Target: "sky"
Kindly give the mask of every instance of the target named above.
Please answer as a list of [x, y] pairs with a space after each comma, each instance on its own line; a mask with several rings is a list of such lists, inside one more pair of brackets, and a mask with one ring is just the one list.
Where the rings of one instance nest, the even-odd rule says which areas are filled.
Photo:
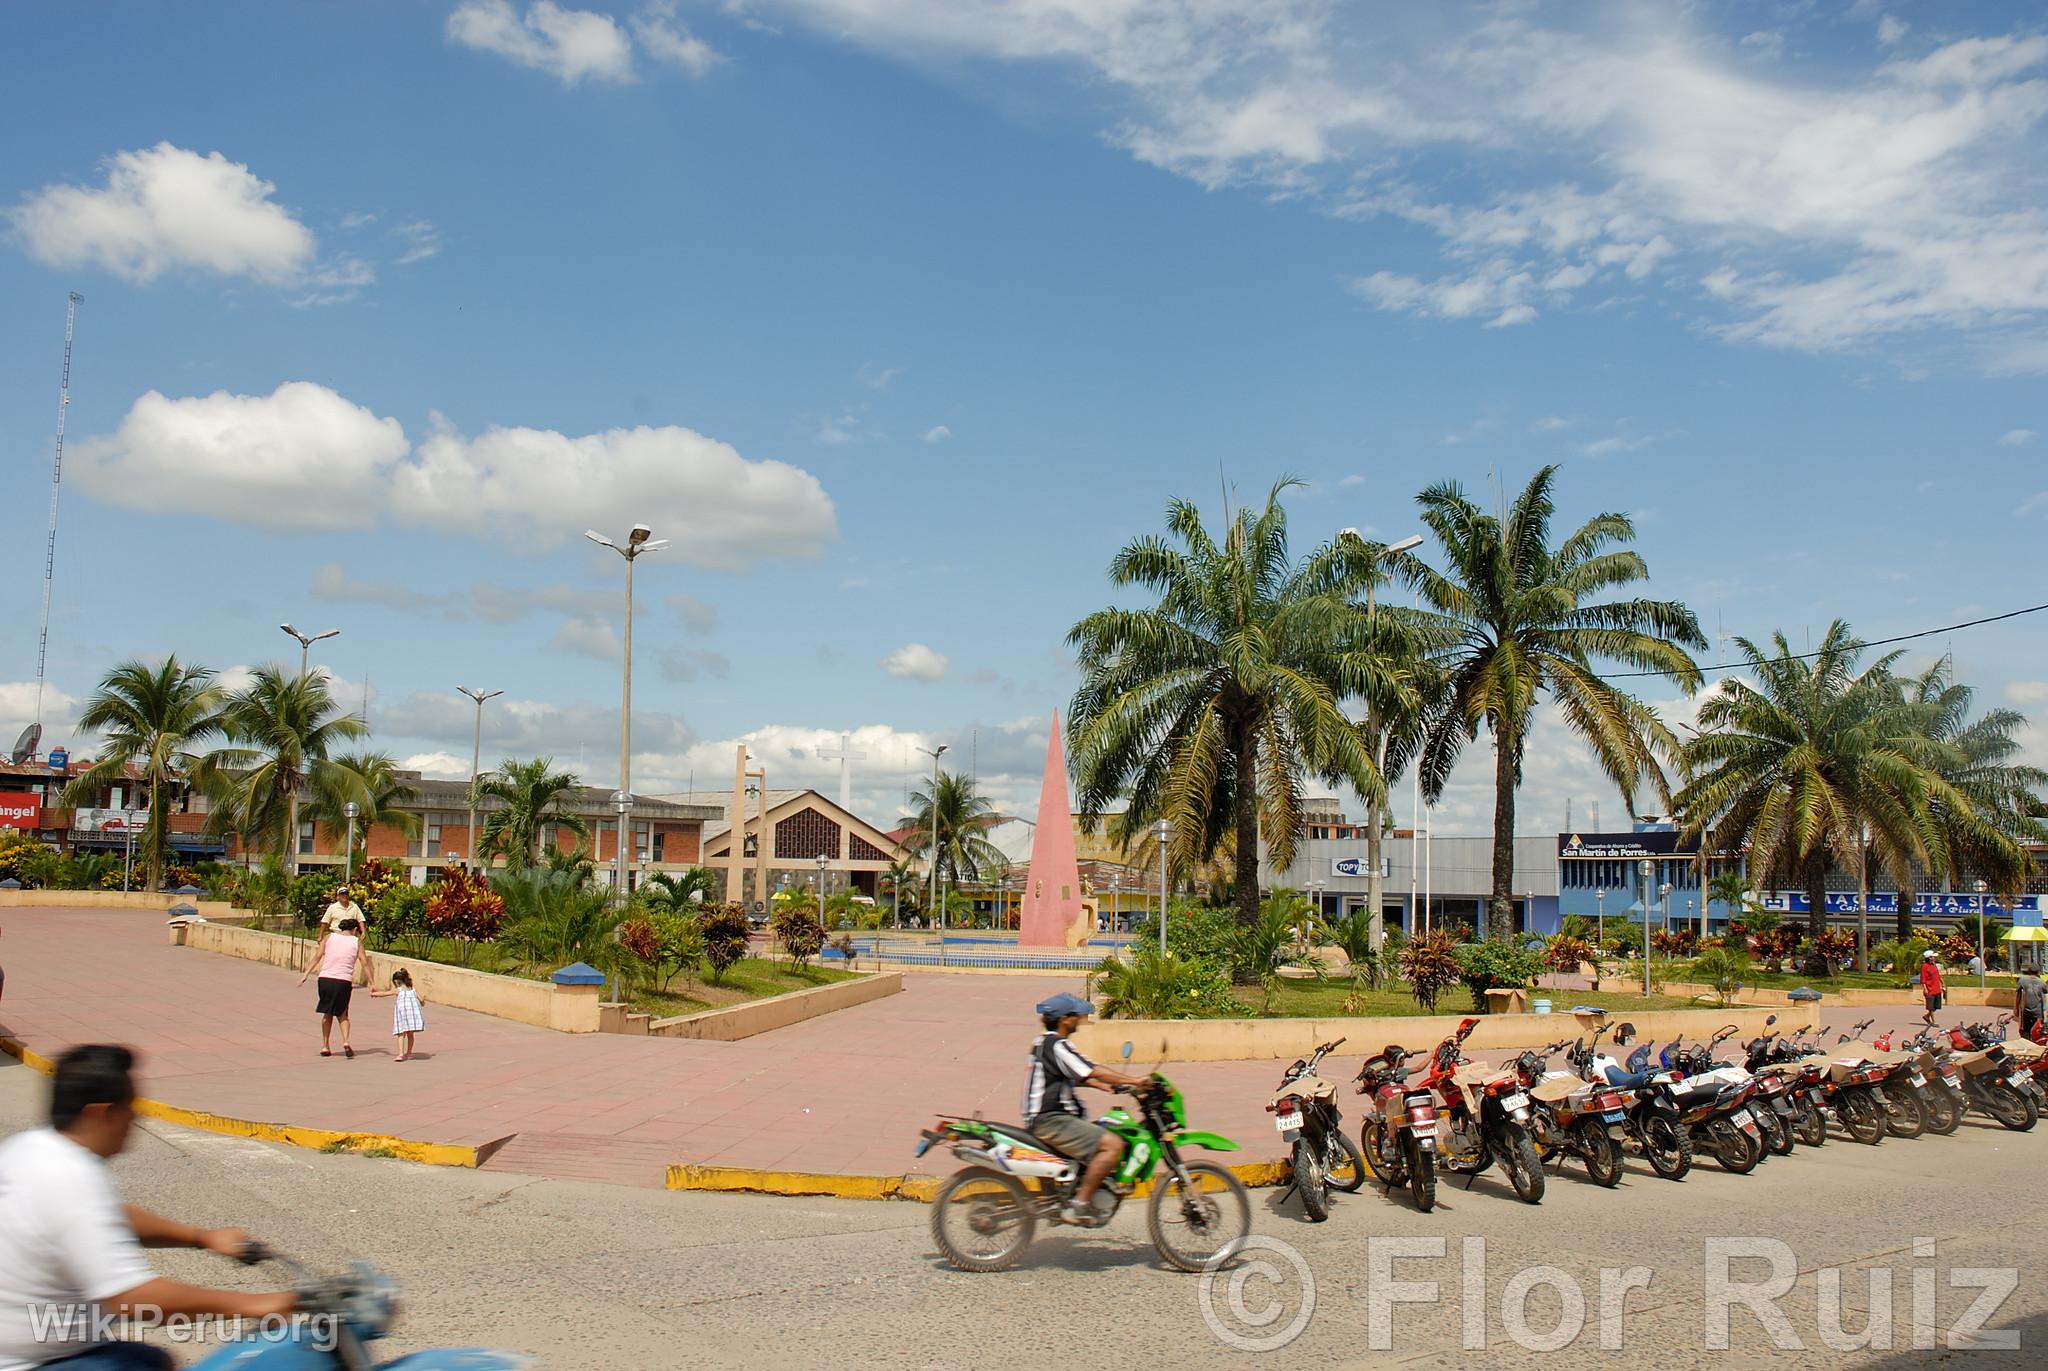
[[[1875, 640], [2046, 602], [2048, 527], [2048, 26], [2035, 5], [1854, 2], [1397, 6], [1316, 0], [355, 0], [345, 4], [13, 5], [0, 42], [0, 492], [12, 530], [0, 656], [0, 731], [33, 717], [44, 546], [67, 292], [85, 296], [77, 317], [43, 712], [47, 744], [72, 743], [77, 704], [112, 663], [174, 652], [234, 679], [299, 651], [276, 625], [342, 632], [312, 650], [386, 751], [433, 776], [467, 776], [474, 711], [458, 684], [505, 691], [485, 707], [483, 760], [548, 753], [600, 786], [617, 778], [622, 562], [580, 535], [646, 523], [671, 546], [636, 563], [632, 786], [639, 792], [726, 786], [742, 739], [780, 785], [838, 785], [819, 749], [853, 734], [855, 808], [887, 824], [938, 744], [1009, 812], [1033, 813], [1050, 721], [1077, 683], [1067, 630], [1113, 598], [1106, 564], [1182, 495], [1216, 516], [1293, 475], [1289, 523], [1299, 552], [1351, 525], [1390, 541], [1416, 529], [1414, 494], [1449, 479], [1480, 497], [1558, 462], [1561, 529], [1607, 509], [1630, 513], [1657, 593], [1690, 603], [1708, 632], [1811, 644], [1838, 615]], [[2033, 757], [2048, 763], [2047, 616], [1921, 641], [1910, 663], [1947, 650], [1984, 705], [2026, 709]], [[1549, 720], [1531, 741], [1519, 828], [1535, 834], [1625, 814], [1583, 750]], [[1491, 756], [1482, 741], [1445, 794], [1436, 832], [1488, 832]], [[1695, 705], [1654, 680], [1642, 692], [1683, 722]]]

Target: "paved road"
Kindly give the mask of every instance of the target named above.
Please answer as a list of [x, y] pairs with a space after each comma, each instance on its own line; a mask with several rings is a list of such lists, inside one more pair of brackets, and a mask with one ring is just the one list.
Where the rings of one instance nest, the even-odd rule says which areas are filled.
[[[1249, 1358], [1211, 1333], [1198, 1308], [1200, 1280], [1161, 1269], [1132, 1214], [1099, 1233], [1043, 1235], [1024, 1269], [992, 1277], [953, 1273], [933, 1255], [926, 1205], [674, 1193], [326, 1155], [147, 1123], [116, 1171], [133, 1200], [196, 1222], [238, 1222], [320, 1266], [367, 1254], [404, 1282], [408, 1307], [392, 1352], [433, 1344], [486, 1344], [534, 1352], [546, 1368], [789, 1366], [793, 1368], [1069, 1368], [1115, 1357], [1186, 1368], [1243, 1367]], [[1650, 1267], [1650, 1284], [1626, 1302], [1621, 1354], [1632, 1367], [1915, 1365], [1952, 1355], [1960, 1367], [2038, 1367], [2048, 1328], [2038, 1187], [2048, 1136], [2018, 1136], [1970, 1122], [1956, 1136], [1862, 1148], [1843, 1141], [1769, 1162], [1746, 1179], [1707, 1169], [1678, 1184], [1656, 1180], [1634, 1164], [1618, 1190], [1599, 1191], [1568, 1170], [1531, 1209], [1483, 1178], [1470, 1193], [1448, 1190], [1434, 1215], [1374, 1193], [1344, 1199], [1328, 1224], [1309, 1226], [1272, 1191], [1255, 1192], [1255, 1230], [1296, 1247], [1316, 1280], [1317, 1308], [1296, 1342], [1269, 1360], [1290, 1365], [1584, 1366], [1599, 1352], [1600, 1268]], [[1777, 1351], [1746, 1311], [1731, 1317], [1732, 1351], [1707, 1351], [1702, 1290], [1708, 1236], [1783, 1240], [1801, 1272], [1781, 1308], [1805, 1351]], [[1946, 1330], [1977, 1293], [1947, 1288], [1954, 1268], [2018, 1268], [2020, 1284], [1989, 1325], [2022, 1333], [2019, 1352], [1909, 1352], [1914, 1270], [1933, 1272], [1936, 1324]], [[1831, 1350], [1822, 1340], [1817, 1272], [1830, 1266], [1895, 1268], [1896, 1352], [1874, 1355]], [[1519, 1269], [1547, 1263], [1584, 1288], [1588, 1326], [1577, 1343], [1547, 1354], [1523, 1350], [1502, 1320], [1502, 1299]], [[1374, 1259], [1389, 1238], [1446, 1240], [1445, 1257], [1400, 1260], [1392, 1277], [1442, 1282], [1446, 1303], [1398, 1307], [1384, 1350], [1373, 1346]], [[1461, 1350], [1465, 1242], [1485, 1238], [1484, 1351]], [[0, 1058], [0, 1134], [36, 1121], [45, 1082]], [[261, 1286], [257, 1276], [196, 1253], [164, 1252], [161, 1269], [179, 1278]], [[1241, 1305], [1289, 1302], [1264, 1333], [1291, 1320], [1296, 1287], [1249, 1277]], [[1526, 1302], [1527, 1327], [1542, 1334], [1558, 1321], [1557, 1295], [1541, 1287]], [[1866, 1278], [1855, 1268], [1844, 1274], [1849, 1329], [1864, 1328]], [[1913, 1257], [1917, 1236], [1936, 1240], [1934, 1258]], [[1211, 1287], [1219, 1311], [1229, 1314], [1227, 1280]]]
[[[167, 945], [160, 915], [128, 912], [10, 910], [0, 953], [10, 971], [0, 1025], [48, 1056], [77, 1041], [116, 1040], [141, 1048], [146, 1092], [167, 1102], [239, 1118], [473, 1145], [513, 1138], [490, 1167], [565, 1178], [659, 1186], [668, 1165], [683, 1162], [865, 1175], [896, 1175], [917, 1167], [910, 1154], [917, 1134], [940, 1110], [1004, 1119], [1014, 1113], [1036, 1024], [1029, 1006], [1057, 989], [1079, 989], [1077, 978], [911, 974], [902, 994], [735, 1044], [562, 1034], [430, 1005], [420, 1060], [397, 1066], [390, 1059], [388, 1001], [358, 998], [356, 1060], [319, 1059], [311, 990], [279, 968]], [[1279, 1072], [1276, 1062], [1177, 1064], [1168, 1069], [1187, 1097], [1193, 1122], [1245, 1144], [1244, 1161], [1281, 1155], [1265, 1106]], [[1334, 1080], [1348, 1077], [1371, 1044], [1359, 1041], [1325, 1070]]]

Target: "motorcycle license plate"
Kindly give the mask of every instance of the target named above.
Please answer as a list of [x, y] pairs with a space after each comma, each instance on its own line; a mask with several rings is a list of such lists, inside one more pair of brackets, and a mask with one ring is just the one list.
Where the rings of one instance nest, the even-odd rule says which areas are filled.
[[1911, 1082], [1914, 1087], [1923, 1087], [1926, 1083], [1924, 1076], [1916, 1072], [1911, 1077]]
[[1525, 1109], [1529, 1104], [1528, 1096], [1522, 1092], [1502, 1097], [1501, 1104], [1504, 1109], [1510, 1110]]
[[1297, 1133], [1301, 1130], [1302, 1124], [1300, 1116], [1296, 1114], [1277, 1115], [1274, 1120], [1277, 1131], [1284, 1133]]
[[1758, 1133], [1758, 1123], [1754, 1115], [1744, 1110], [1739, 1115], [1737, 1120], [1741, 1128], [1747, 1133], [1754, 1135]]

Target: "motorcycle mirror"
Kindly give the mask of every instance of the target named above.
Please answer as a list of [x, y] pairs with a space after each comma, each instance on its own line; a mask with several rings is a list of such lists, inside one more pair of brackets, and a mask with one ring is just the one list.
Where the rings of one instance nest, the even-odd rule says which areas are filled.
[[1622, 1042], [1634, 1036], [1635, 1031], [1633, 1023], [1629, 1021], [1623, 1021], [1613, 1031], [1614, 1039], [1618, 1042]]
[[1127, 1040], [1121, 1045], [1120, 1054], [1122, 1058], [1128, 1060], [1133, 1054], [1133, 1043]]
[[1773, 1025], [1777, 1022], [1777, 1018], [1774, 1014], [1766, 1017], [1766, 1027], [1769, 1027]]

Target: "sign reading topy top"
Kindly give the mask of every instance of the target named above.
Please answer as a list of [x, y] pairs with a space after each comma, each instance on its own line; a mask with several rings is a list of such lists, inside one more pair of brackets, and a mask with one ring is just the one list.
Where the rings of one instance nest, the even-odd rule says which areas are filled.
[[39, 797], [33, 794], [5, 793], [0, 795], [0, 829], [34, 831], [41, 827], [41, 807]]

